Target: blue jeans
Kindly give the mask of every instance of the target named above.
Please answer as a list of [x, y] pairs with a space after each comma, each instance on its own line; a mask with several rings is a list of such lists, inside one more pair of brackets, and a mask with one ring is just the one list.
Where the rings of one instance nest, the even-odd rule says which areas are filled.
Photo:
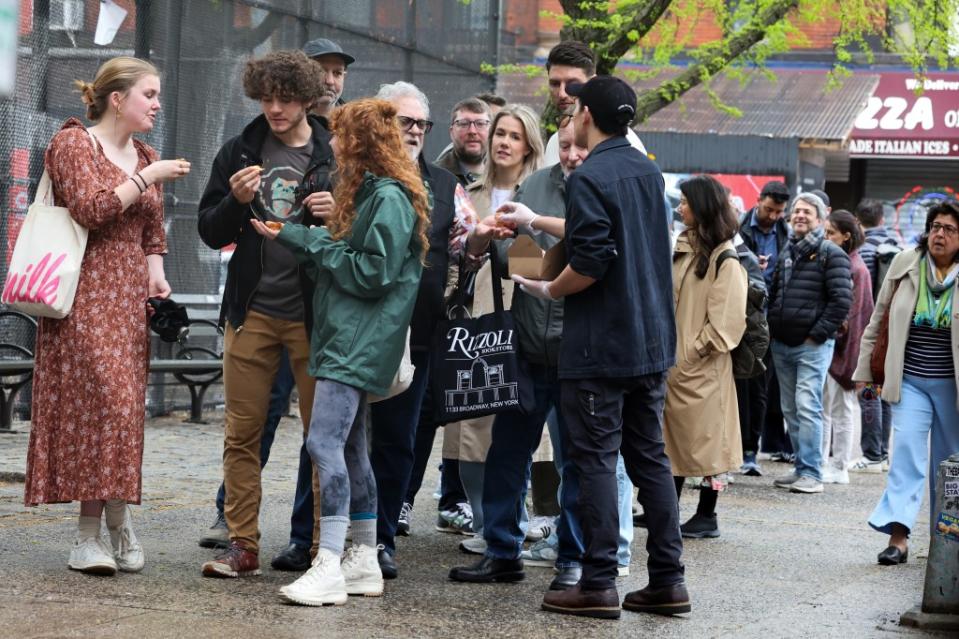
[[[518, 411], [510, 411], [497, 415], [492, 430], [492, 442], [487, 456], [483, 490], [484, 534], [487, 545], [487, 557], [513, 559], [519, 558], [525, 534], [522, 523], [524, 517], [526, 488], [533, 454], [541, 440], [543, 425], [550, 410], [559, 407], [560, 386], [555, 368], [530, 364], [529, 370], [533, 383], [535, 408], [529, 415]], [[570, 474], [573, 465], [567, 462], [560, 466], [561, 486], [560, 495], [561, 515], [558, 523], [559, 549], [558, 568], [578, 565], [583, 551], [582, 533], [575, 519], [578, 479]], [[569, 443], [561, 413], [557, 411], [558, 432], [551, 435], [555, 459], [562, 459], [562, 449]]]
[[913, 530], [923, 496], [923, 488], [928, 475], [930, 514], [930, 524], [934, 529], [936, 520], [935, 488], [939, 463], [959, 450], [959, 417], [956, 386], [954, 378], [928, 379], [907, 375], [903, 378], [900, 403], [893, 405], [893, 448], [886, 489], [868, 521], [873, 529], [891, 535], [893, 522]]
[[781, 405], [792, 445], [796, 455], [795, 471], [798, 476], [808, 476], [821, 482], [823, 414], [822, 402], [824, 385], [834, 348], [834, 340], [830, 339], [821, 344], [803, 344], [792, 348], [776, 340], [771, 341], [776, 373], [779, 380]]
[[391, 555], [395, 554], [395, 534], [401, 508], [407, 493], [414, 467], [417, 426], [429, 376], [429, 357], [427, 352], [415, 351], [410, 354], [415, 369], [410, 388], [394, 397], [370, 405], [371, 425], [371, 438], [370, 461], [376, 481], [377, 493], [377, 544], [382, 545]]
[[[291, 523], [290, 543], [308, 549], [312, 547], [313, 517], [312, 462], [306, 447], [305, 437], [300, 449], [297, 479]], [[288, 413], [291, 394], [295, 383], [287, 351], [283, 349], [280, 364], [271, 391], [267, 419], [263, 428], [260, 453], [262, 469], [268, 461], [278, 425], [282, 417]], [[223, 515], [225, 496], [225, 485], [221, 482], [216, 498], [216, 507], [219, 514]]]

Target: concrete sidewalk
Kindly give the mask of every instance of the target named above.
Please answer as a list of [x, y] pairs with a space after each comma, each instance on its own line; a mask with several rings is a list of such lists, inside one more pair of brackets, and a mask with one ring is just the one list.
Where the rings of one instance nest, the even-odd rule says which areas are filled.
[[[684, 556], [694, 612], [686, 617], [669, 619], [624, 612], [620, 621], [594, 621], [544, 613], [538, 608], [553, 571], [528, 567], [525, 582], [481, 586], [450, 583], [446, 577], [449, 568], [475, 559], [457, 552], [460, 537], [434, 531], [435, 503], [430, 495], [437, 479], [438, 445], [414, 513], [412, 537], [398, 539], [399, 580], [388, 582], [385, 595], [378, 599], [352, 598], [344, 607], [306, 608], [282, 604], [276, 591], [295, 576], [270, 570], [269, 559], [286, 545], [300, 435], [297, 420], [285, 419], [278, 432], [270, 462], [264, 473], [261, 578], [225, 581], [201, 578], [200, 565], [214, 554], [195, 543], [214, 518], [213, 498], [221, 476], [222, 415], [211, 414], [210, 425], [183, 424], [180, 416], [150, 419], [146, 430], [143, 506], [135, 508], [136, 528], [148, 558], [143, 573], [98, 579], [65, 569], [75, 529], [76, 505], [47, 506], [29, 509], [22, 506], [23, 484], [12, 480], [24, 473], [29, 424], [16, 424], [20, 432], [0, 437], [0, 637], [331, 637], [540, 637], [585, 639], [591, 637], [838, 637], [941, 636], [898, 626], [899, 615], [920, 601], [928, 542], [927, 508], [923, 508], [906, 566], [878, 567], [874, 558], [887, 541], [864, 522], [883, 489], [886, 475], [853, 475], [850, 486], [827, 486], [823, 495], [796, 495], [772, 488], [772, 478], [789, 470], [787, 465], [765, 462], [766, 477], [741, 478], [719, 500], [721, 539], [687, 541]], [[620, 595], [645, 585], [645, 531], [637, 528], [631, 576], [619, 580]], [[684, 520], [695, 510], [696, 491], [687, 491], [682, 502]]]

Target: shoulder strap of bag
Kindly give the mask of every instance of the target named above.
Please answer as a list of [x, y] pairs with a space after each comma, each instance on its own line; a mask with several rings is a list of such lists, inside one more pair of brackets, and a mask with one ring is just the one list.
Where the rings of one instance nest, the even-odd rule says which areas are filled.
[[[53, 197], [52, 180], [44, 164], [44, 169], [39, 181], [34, 201], [35, 204], [46, 204], [53, 205]], [[86, 128], [84, 129], [90, 138], [94, 154], [98, 152], [97, 142], [94, 136], [90, 130]]]
[[732, 249], [726, 249], [717, 256], [716, 263], [715, 271], [716, 271], [715, 277], [718, 277], [719, 272], [722, 265], [726, 260], [734, 258], [739, 259], [738, 253]]
[[494, 309], [497, 314], [504, 313], [502, 285], [494, 254], [495, 249], [491, 240], [489, 248], [489, 259], [491, 271], [493, 296], [494, 298]]

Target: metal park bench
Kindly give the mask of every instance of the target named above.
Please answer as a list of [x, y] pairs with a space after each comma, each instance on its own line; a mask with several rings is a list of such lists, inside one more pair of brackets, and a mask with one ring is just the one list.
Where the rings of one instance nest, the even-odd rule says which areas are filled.
[[[222, 332], [218, 326], [220, 295], [205, 295], [179, 294], [172, 297], [186, 307], [190, 322], [188, 336], [180, 343], [167, 343], [154, 339], [149, 369], [152, 378], [154, 374], [162, 379], [165, 375], [170, 375], [189, 389], [191, 403], [190, 416], [186, 421], [193, 423], [203, 423], [203, 407], [205, 395], [210, 386], [222, 379], [222, 357], [223, 345]], [[37, 323], [33, 317], [17, 311], [0, 310], [0, 432], [11, 431], [17, 394], [32, 380], [34, 365], [34, 347]]]

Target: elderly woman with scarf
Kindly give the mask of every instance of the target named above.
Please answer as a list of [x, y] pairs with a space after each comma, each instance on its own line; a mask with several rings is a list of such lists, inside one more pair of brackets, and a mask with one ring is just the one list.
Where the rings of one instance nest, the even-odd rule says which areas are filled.
[[[959, 349], [959, 333], [952, 320], [959, 312], [959, 302], [955, 293], [959, 263], [959, 202], [948, 200], [932, 207], [927, 216], [924, 233], [916, 249], [901, 252], [893, 261], [884, 281], [870, 322], [863, 336], [858, 366], [853, 378], [862, 384], [876, 381], [871, 365], [872, 355], [885, 324], [888, 346], [884, 359], [882, 395], [893, 407], [894, 448], [886, 489], [868, 521], [875, 530], [890, 535], [888, 547], [878, 554], [878, 564], [887, 565], [905, 563], [908, 557], [908, 536], [917, 518], [927, 471], [934, 479], [938, 465], [951, 454], [959, 451], [959, 410], [957, 404], [959, 381], [954, 353]], [[934, 480], [931, 480], [929, 497], [931, 514], [936, 513]]]

